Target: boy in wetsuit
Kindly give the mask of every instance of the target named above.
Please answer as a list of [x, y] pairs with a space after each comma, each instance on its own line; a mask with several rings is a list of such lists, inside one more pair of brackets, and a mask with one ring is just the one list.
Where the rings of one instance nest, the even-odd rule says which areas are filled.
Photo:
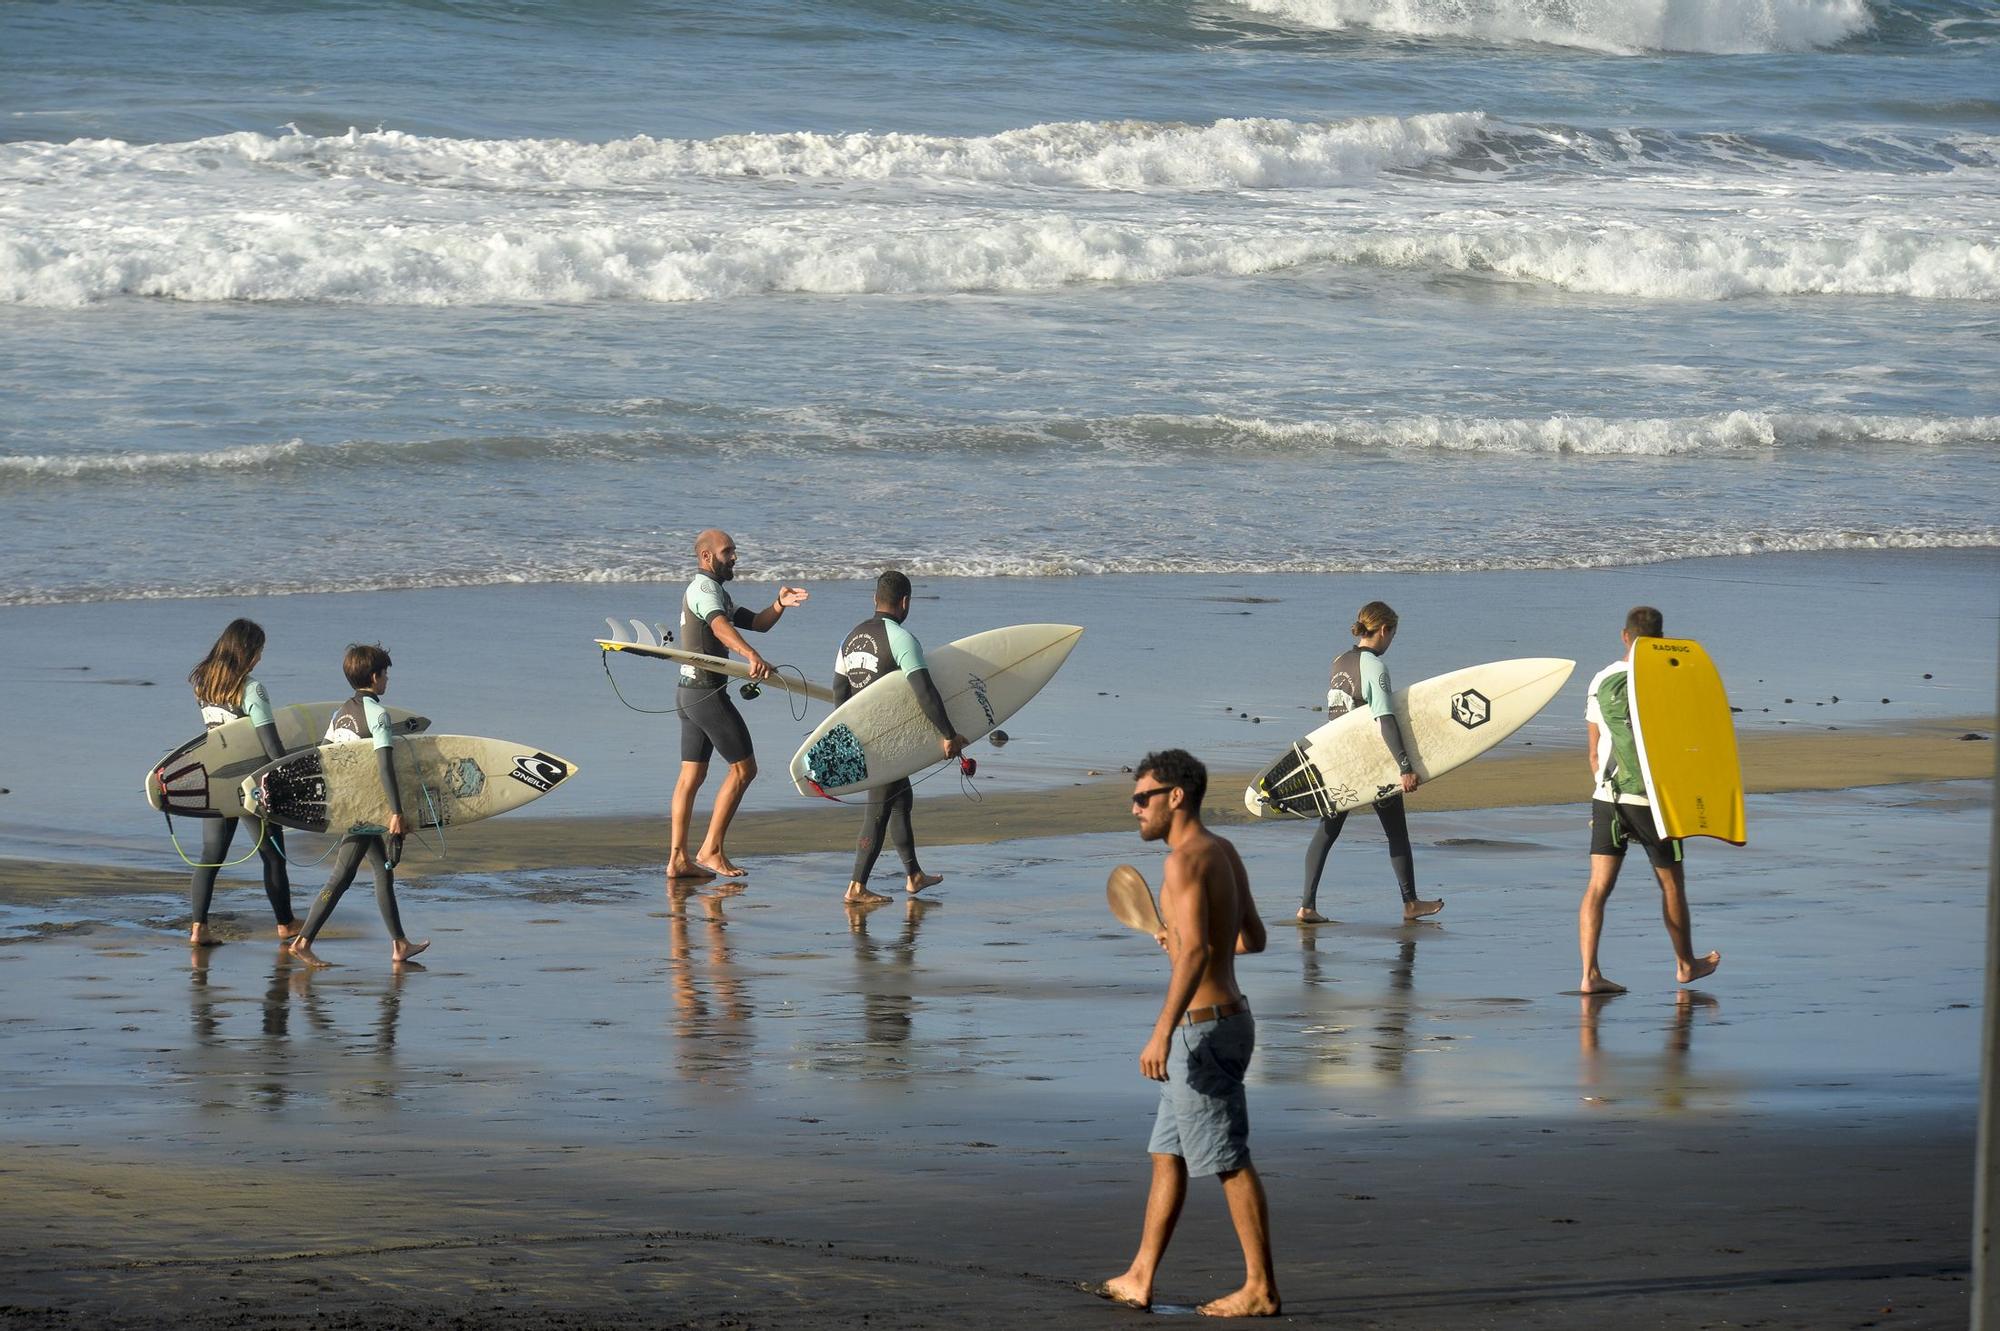
[[1719, 951], [1697, 958], [1693, 952], [1680, 840], [1660, 837], [1648, 796], [1631, 723], [1629, 672], [1631, 647], [1641, 637], [1663, 637], [1663, 616], [1657, 608], [1642, 605], [1630, 609], [1621, 636], [1626, 655], [1602, 670], [1590, 682], [1586, 705], [1587, 733], [1596, 783], [1592, 803], [1590, 878], [1579, 911], [1579, 944], [1583, 971], [1580, 991], [1587, 995], [1625, 992], [1625, 987], [1605, 978], [1598, 967], [1598, 950], [1607, 899], [1614, 889], [1628, 846], [1635, 842], [1644, 848], [1661, 886], [1664, 922], [1676, 957], [1678, 982], [1684, 984], [1712, 973], [1719, 964]]
[[391, 810], [385, 834], [359, 833], [347, 836], [335, 849], [331, 877], [312, 907], [303, 932], [293, 941], [291, 952], [318, 968], [329, 964], [312, 952], [313, 943], [366, 857], [374, 874], [378, 910], [392, 939], [392, 962], [403, 963], [429, 947], [429, 939], [413, 943], [404, 934], [394, 890], [393, 871], [410, 826], [404, 815], [394, 762], [394, 726], [380, 700], [387, 687], [391, 658], [379, 645], [353, 645], [348, 648], [343, 663], [344, 675], [356, 693], [332, 716], [323, 743], [373, 742], [378, 773]]
[[[833, 687], [836, 705], [884, 677], [900, 671], [906, 676], [925, 716], [940, 735], [943, 758], [957, 757], [969, 741], [955, 730], [931, 678], [918, 641], [903, 626], [910, 609], [912, 586], [905, 573], [890, 569], [878, 577], [874, 599], [875, 614], [855, 627], [843, 642], [836, 664]], [[914, 797], [910, 780], [904, 778], [870, 790], [852, 875], [844, 897], [846, 903], [877, 905], [890, 899], [868, 889], [867, 883], [887, 833], [894, 842], [906, 873], [906, 892], [913, 895], [943, 880], [941, 875], [925, 874], [918, 863], [910, 818]]]

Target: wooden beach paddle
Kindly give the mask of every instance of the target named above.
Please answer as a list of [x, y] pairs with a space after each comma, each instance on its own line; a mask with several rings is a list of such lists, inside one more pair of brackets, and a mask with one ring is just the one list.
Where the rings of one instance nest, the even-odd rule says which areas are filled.
[[1150, 936], [1157, 936], [1165, 931], [1165, 926], [1147, 882], [1136, 868], [1121, 863], [1111, 871], [1107, 881], [1107, 900], [1111, 913], [1124, 924]]

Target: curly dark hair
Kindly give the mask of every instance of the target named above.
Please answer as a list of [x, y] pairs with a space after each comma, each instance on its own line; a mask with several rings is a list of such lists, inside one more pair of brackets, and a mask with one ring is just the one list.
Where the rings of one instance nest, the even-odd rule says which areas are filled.
[[1138, 765], [1136, 775], [1142, 777], [1151, 774], [1164, 785], [1179, 788], [1184, 791], [1188, 809], [1199, 810], [1206, 790], [1207, 772], [1205, 764], [1182, 748], [1148, 753]]

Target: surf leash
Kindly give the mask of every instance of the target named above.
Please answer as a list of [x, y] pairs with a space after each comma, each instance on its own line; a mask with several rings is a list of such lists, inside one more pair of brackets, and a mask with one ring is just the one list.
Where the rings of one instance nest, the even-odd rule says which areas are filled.
[[[608, 663], [612, 654], [609, 649], [600, 649], [601, 661], [608, 680], [620, 702], [630, 710], [646, 715], [685, 714], [685, 708], [678, 702], [668, 708], [652, 709], [632, 704], [623, 694]], [[794, 722], [804, 721], [808, 713], [810, 700], [801, 690], [785, 690], [788, 696], [788, 709]], [[795, 678], [802, 687], [808, 681], [801, 667], [788, 663], [772, 666], [773, 673], [788, 673], [787, 678]], [[761, 681], [746, 680], [739, 687], [739, 695], [748, 702], [762, 695]], [[727, 692], [731, 686], [727, 681], [706, 691], [704, 698]]]
[[[180, 844], [172, 826], [171, 815], [163, 810], [171, 842], [180, 858], [191, 868], [200, 869], [232, 867], [243, 864], [260, 853], [265, 840], [268, 824], [266, 820], [259, 818], [259, 834], [257, 840], [246, 854], [236, 861], [227, 861], [211, 864], [197, 862], [189, 858]], [[284, 853], [280, 850], [281, 859]]]

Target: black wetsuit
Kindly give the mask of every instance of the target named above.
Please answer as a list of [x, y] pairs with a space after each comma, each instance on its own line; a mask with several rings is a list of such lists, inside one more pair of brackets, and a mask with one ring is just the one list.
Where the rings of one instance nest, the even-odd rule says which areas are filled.
[[[833, 687], [837, 704], [886, 676], [901, 671], [907, 675], [920, 707], [943, 739], [955, 733], [914, 637], [895, 619], [880, 613], [858, 625], [844, 640], [837, 663]], [[920, 874], [911, 821], [914, 798], [910, 781], [905, 778], [872, 789], [858, 840], [851, 882], [866, 885], [886, 836], [893, 841], [908, 877]]]

